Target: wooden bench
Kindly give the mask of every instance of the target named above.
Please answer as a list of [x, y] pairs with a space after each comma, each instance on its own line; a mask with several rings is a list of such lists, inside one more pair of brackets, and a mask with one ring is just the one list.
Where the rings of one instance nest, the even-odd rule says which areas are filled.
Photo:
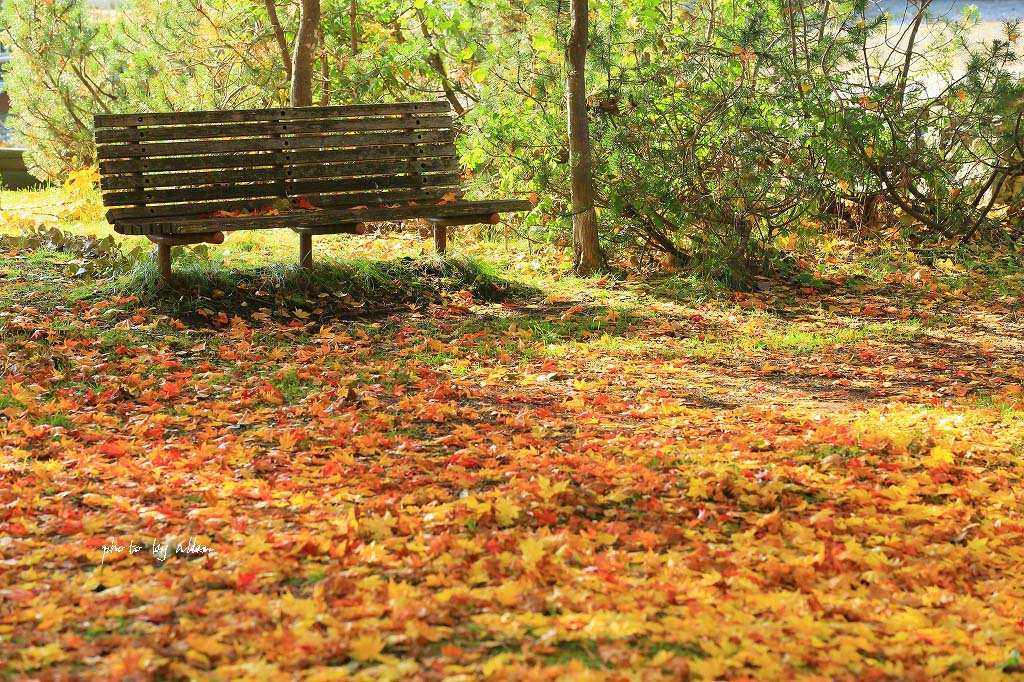
[[312, 267], [312, 236], [343, 233], [363, 234], [367, 222], [423, 219], [432, 224], [436, 252], [444, 252], [448, 226], [498, 222], [498, 213], [530, 210], [533, 204], [524, 200], [463, 201], [451, 111], [447, 102], [412, 102], [395, 104], [144, 114], [96, 115], [95, 134], [106, 216], [118, 234], [145, 235], [156, 244], [161, 273], [165, 279], [171, 278], [171, 246], [182, 244], [223, 242], [225, 231], [288, 228], [300, 234], [299, 258], [301, 266]]

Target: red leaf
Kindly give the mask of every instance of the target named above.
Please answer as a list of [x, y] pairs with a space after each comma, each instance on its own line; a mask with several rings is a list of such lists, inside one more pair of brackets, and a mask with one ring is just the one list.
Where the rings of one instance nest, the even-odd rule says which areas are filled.
[[247, 572], [245, 573], [239, 573], [238, 576], [236, 589], [241, 592], [253, 592], [257, 591], [257, 587], [254, 585], [257, 575], [255, 572]]
[[322, 209], [313, 205], [309, 200], [305, 199], [298, 199], [294, 201], [294, 207], [298, 209], [318, 211]]
[[102, 454], [111, 456], [120, 457], [127, 453], [127, 448], [123, 441], [104, 442], [98, 447], [98, 451]]

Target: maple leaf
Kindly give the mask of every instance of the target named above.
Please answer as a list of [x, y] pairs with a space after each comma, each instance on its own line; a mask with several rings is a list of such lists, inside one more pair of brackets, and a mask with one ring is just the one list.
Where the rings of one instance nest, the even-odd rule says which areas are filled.
[[201, 215], [200, 218], [235, 218], [249, 215], [248, 211], [240, 210], [218, 210], [211, 213]]
[[254, 592], [258, 589], [255, 584], [257, 577], [257, 572], [244, 572], [238, 574], [236, 588], [237, 589], [242, 592]]
[[21, 650], [21, 658], [24, 666], [28, 669], [37, 668], [50, 665], [55, 662], [66, 660], [67, 656], [60, 645], [54, 641], [45, 645], [28, 647]]
[[543, 541], [533, 537], [528, 537], [520, 542], [520, 548], [523, 559], [527, 567], [531, 568], [535, 568], [538, 562], [543, 558], [545, 554]]
[[186, 636], [185, 641], [191, 649], [200, 653], [209, 658], [214, 659], [224, 656], [232, 651], [231, 647], [222, 643], [213, 637], [201, 635], [202, 634], [194, 633]]
[[99, 445], [97, 449], [101, 454], [117, 457], [124, 456], [128, 451], [127, 445], [122, 441], [108, 441]]
[[506, 526], [513, 524], [519, 517], [521, 513], [521, 507], [508, 497], [504, 496], [497, 499], [494, 503], [494, 509], [499, 525]]
[[941, 446], [936, 446], [930, 449], [929, 455], [922, 460], [923, 465], [930, 467], [941, 467], [953, 464], [955, 457], [954, 453], [945, 447]]
[[318, 211], [322, 210], [321, 208], [314, 206], [308, 199], [300, 198], [293, 201], [293, 207], [297, 209], [303, 210]]
[[386, 645], [379, 635], [371, 633], [360, 636], [349, 644], [349, 653], [352, 658], [358, 661], [364, 661], [379, 660]]

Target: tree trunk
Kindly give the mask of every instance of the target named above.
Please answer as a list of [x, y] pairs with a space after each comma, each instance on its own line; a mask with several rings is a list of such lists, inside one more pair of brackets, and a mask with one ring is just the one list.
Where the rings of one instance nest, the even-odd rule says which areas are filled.
[[290, 84], [292, 76], [292, 63], [285, 34], [279, 20], [276, 8], [276, 0], [265, 0], [265, 5], [271, 25], [272, 26], [281, 56], [285, 71], [286, 81]]
[[604, 259], [600, 249], [594, 200], [591, 148], [586, 98], [585, 66], [587, 53], [589, 0], [570, 0], [571, 23], [569, 40], [566, 50], [566, 59], [568, 67], [567, 86], [567, 100], [573, 236], [573, 269], [577, 275], [587, 276], [604, 268]]
[[290, 92], [290, 102], [292, 107], [313, 106], [313, 84], [314, 66], [317, 55], [318, 36], [321, 19], [320, 0], [301, 0], [301, 11], [298, 32], [296, 36], [292, 61], [292, 76]]
[[444, 63], [439, 51], [433, 48], [433, 43], [431, 34], [427, 27], [425, 16], [422, 10], [417, 10], [418, 17], [420, 21], [421, 30], [424, 38], [431, 47], [431, 51], [427, 57], [427, 63], [438, 73], [446, 97], [454, 110], [459, 116], [463, 116], [466, 112], [453, 88], [445, 68]]
[[357, 16], [357, 0], [350, 0], [349, 12], [350, 30], [351, 53], [354, 58], [358, 52], [359, 46]]

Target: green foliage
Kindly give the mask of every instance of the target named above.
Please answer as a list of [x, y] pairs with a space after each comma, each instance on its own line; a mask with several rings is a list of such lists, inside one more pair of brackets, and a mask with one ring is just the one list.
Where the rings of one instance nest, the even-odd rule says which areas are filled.
[[68, 276], [90, 279], [108, 279], [129, 272], [147, 259], [149, 255], [139, 246], [126, 250], [111, 236], [100, 238], [93, 236], [83, 236], [63, 231], [55, 227], [35, 227], [15, 236], [5, 235], [0, 236], [0, 249], [7, 251], [37, 252], [44, 251], [63, 253], [70, 257], [66, 268]]
[[0, 27], [15, 52], [8, 81], [17, 140], [29, 148], [28, 166], [35, 176], [57, 182], [96, 161], [91, 118], [97, 113], [238, 108], [280, 105], [288, 100], [280, 58], [262, 4], [231, 2], [227, 0], [133, 0], [115, 17], [89, 12], [85, 0], [7, 0], [0, 15]]
[[15, 140], [29, 148], [26, 161], [30, 171], [40, 179], [62, 180], [69, 170], [91, 164], [94, 158], [91, 118], [94, 113], [108, 110], [110, 102], [116, 97], [116, 86], [107, 67], [109, 36], [108, 27], [97, 23], [90, 17], [84, 0], [8, 0], [0, 13], [0, 24], [4, 31], [4, 42], [14, 49], [16, 57], [11, 63], [6, 79], [12, 110], [17, 115], [8, 120], [15, 131]]
[[119, 17], [111, 32], [111, 68], [125, 92], [117, 108], [123, 111], [154, 111], [218, 109], [277, 106], [287, 102], [287, 86], [280, 58], [262, 3], [242, 3], [225, 0], [134, 0]]

